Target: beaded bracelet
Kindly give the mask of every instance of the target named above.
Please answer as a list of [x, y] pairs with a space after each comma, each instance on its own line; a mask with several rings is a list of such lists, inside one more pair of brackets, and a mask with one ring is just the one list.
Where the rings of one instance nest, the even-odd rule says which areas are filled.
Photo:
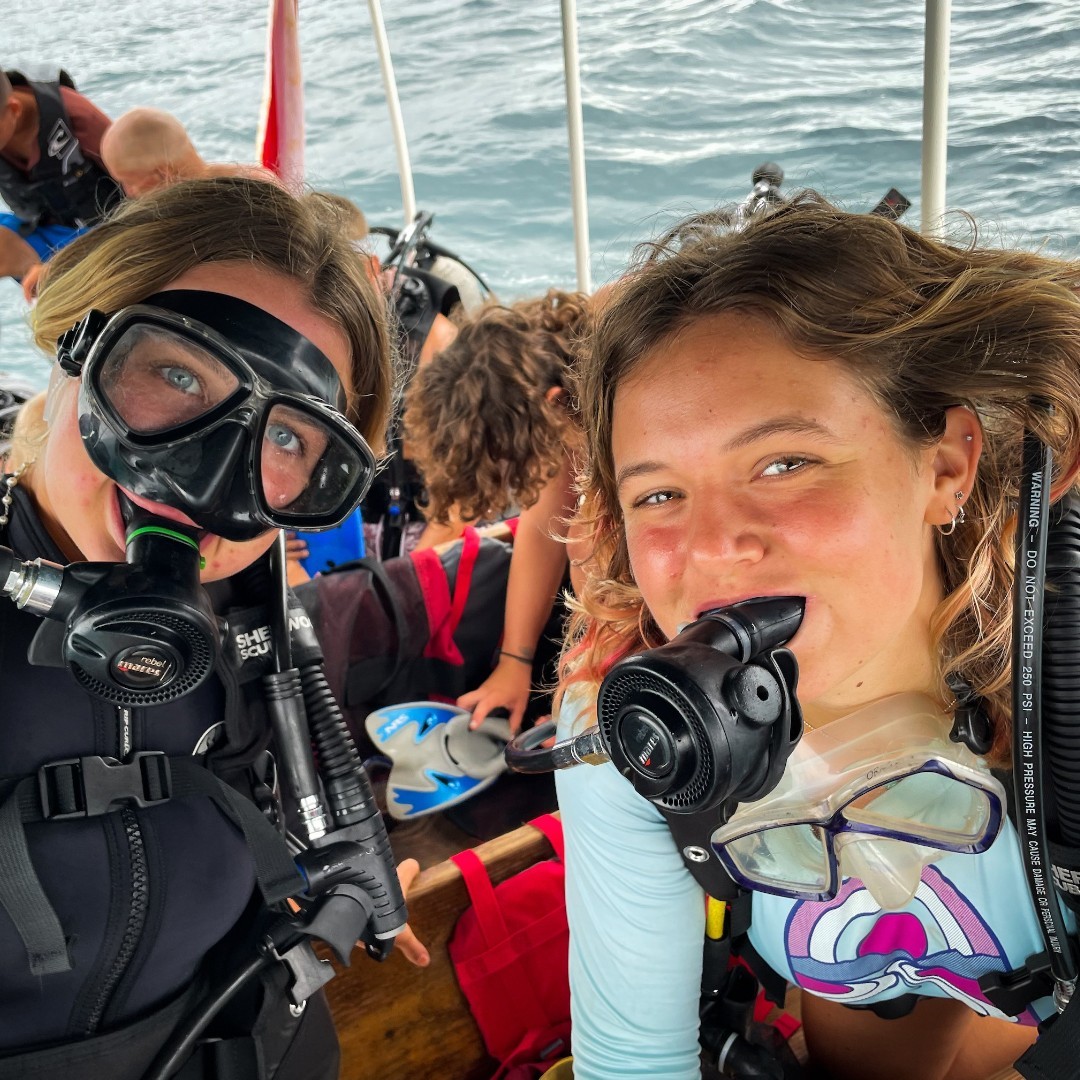
[[526, 665], [531, 667], [533, 663], [533, 658], [510, 652], [500, 649], [497, 654], [499, 656], [505, 656], [516, 660]]

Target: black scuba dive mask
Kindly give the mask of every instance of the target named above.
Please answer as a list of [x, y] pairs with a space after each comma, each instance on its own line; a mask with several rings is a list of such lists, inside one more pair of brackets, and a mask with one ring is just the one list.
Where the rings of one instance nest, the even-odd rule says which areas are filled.
[[377, 466], [369, 446], [344, 415], [345, 394], [333, 365], [308, 339], [258, 307], [228, 295], [206, 291], [177, 290], [159, 293], [109, 316], [93, 311], [59, 340], [58, 360], [67, 373], [80, 376], [79, 425], [84, 444], [95, 465], [122, 487], [140, 497], [181, 510], [202, 528], [233, 541], [250, 540], [272, 528], [317, 529], [334, 527], [349, 515], [366, 492]]

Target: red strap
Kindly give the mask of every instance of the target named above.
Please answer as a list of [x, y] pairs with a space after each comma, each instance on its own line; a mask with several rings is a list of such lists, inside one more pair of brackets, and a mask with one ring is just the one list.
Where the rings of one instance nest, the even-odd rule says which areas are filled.
[[409, 554], [414, 564], [423, 599], [428, 622], [428, 641], [423, 656], [440, 655], [434, 652], [436, 637], [440, 632], [451, 612], [451, 597], [445, 571], [437, 553], [434, 549], [429, 548]]
[[424, 651], [425, 657], [445, 660], [455, 664], [464, 664], [464, 659], [454, 639], [468, 600], [472, 576], [480, 546], [480, 538], [475, 528], [469, 526], [463, 533], [453, 596], [451, 600], [445, 570], [433, 549], [426, 549], [417, 555], [433, 555], [435, 562], [424, 567], [424, 573], [440, 580], [429, 583], [423, 575], [418, 561], [417, 568], [427, 605], [431, 636]]
[[509, 937], [509, 932], [504, 920], [494, 889], [482, 861], [473, 850], [468, 849], [449, 857], [460, 870], [477, 918], [477, 923], [489, 948], [493, 947]]
[[[489, 948], [507, 939], [509, 934], [495, 891], [483, 862], [471, 848], [450, 856], [450, 860], [459, 868], [477, 918], [477, 922]], [[527, 823], [542, 833], [548, 840], [560, 861], [564, 861], [564, 845], [561, 821], [548, 812]]]
[[801, 1022], [796, 1018], [787, 1012], [782, 1010], [773, 1018], [769, 1019], [775, 1008], [772, 1003], [766, 998], [763, 992], [759, 992], [755, 1005], [753, 1019], [755, 1023], [767, 1023], [778, 1031], [784, 1040], [788, 1041], [801, 1026]]
[[462, 535], [462, 546], [456, 578], [450, 618], [448, 625], [448, 636], [452, 638], [460, 623], [467, 603], [474, 569], [480, 549], [480, 538], [476, 528], [467, 525]]
[[563, 831], [560, 819], [556, 818], [552, 813], [546, 813], [531, 820], [527, 823], [538, 830], [547, 838], [560, 862], [565, 863], [565, 853]]

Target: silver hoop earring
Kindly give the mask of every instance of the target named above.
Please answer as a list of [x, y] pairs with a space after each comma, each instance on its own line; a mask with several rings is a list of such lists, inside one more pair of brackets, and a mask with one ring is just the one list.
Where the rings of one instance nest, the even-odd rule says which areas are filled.
[[[939, 531], [942, 536], [951, 536], [955, 531], [958, 525], [963, 525], [966, 519], [966, 515], [963, 505], [958, 507], [957, 512], [951, 519], [947, 526], [939, 526]], [[961, 497], [962, 493], [958, 493], [957, 497]]]

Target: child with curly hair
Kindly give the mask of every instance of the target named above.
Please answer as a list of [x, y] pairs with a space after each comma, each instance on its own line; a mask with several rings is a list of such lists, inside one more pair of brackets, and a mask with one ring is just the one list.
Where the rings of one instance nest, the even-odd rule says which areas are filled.
[[489, 303], [462, 324], [454, 342], [415, 376], [407, 392], [405, 421], [407, 455], [419, 465], [427, 490], [428, 540], [435, 543], [459, 535], [468, 521], [500, 519], [517, 506], [521, 510], [509, 575], [503, 642], [494, 671], [480, 687], [458, 698], [459, 706], [472, 709], [474, 728], [495, 708], [505, 708], [515, 732], [520, 726], [529, 698], [535, 650], [555, 597], [567, 573], [567, 538], [576, 502], [574, 483], [581, 436], [568, 387], [574, 341], [584, 330], [589, 300], [584, 294], [551, 290], [544, 296], [505, 306]]

